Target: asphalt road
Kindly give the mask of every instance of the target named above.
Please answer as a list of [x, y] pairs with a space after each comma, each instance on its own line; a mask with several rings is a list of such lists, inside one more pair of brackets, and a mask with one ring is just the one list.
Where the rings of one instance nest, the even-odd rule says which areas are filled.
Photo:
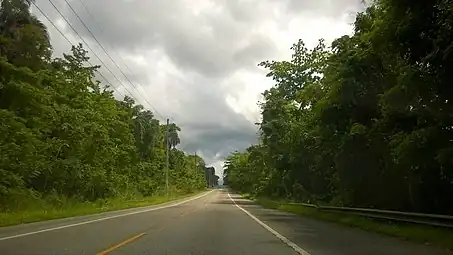
[[92, 255], [113, 254], [234, 254], [309, 255], [350, 254], [427, 254], [433, 255], [452, 254], [433, 247], [415, 244], [396, 239], [328, 223], [305, 218], [291, 214], [263, 208], [234, 194], [230, 196], [226, 190], [215, 190], [192, 198], [156, 206], [64, 219], [0, 228], [0, 255], [27, 254], [88, 254]]

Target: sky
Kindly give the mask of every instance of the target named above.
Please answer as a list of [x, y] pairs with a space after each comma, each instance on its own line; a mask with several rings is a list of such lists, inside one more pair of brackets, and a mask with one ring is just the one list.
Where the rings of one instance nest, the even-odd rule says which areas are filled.
[[[223, 161], [228, 154], [236, 150], [240, 151], [257, 142], [258, 125], [254, 124], [260, 121], [260, 110], [258, 106], [263, 91], [273, 86], [272, 80], [266, 77], [266, 71], [257, 65], [264, 60], [289, 60], [291, 56], [290, 46], [301, 38], [309, 48], [315, 46], [321, 37], [328, 43], [343, 35], [352, 33], [353, 23], [357, 12], [363, 10], [361, 0], [170, 0], [36, 0], [36, 4], [66, 37], [72, 44], [83, 43], [85, 49], [89, 50], [92, 64], [102, 64], [100, 80], [109, 83], [116, 89], [115, 96], [119, 98], [130, 93], [138, 102], [154, 112], [157, 118], [163, 121], [168, 118], [182, 128], [180, 149], [188, 153], [197, 153], [210, 165], [216, 167], [216, 174], [221, 176]], [[70, 44], [34, 6], [31, 10], [47, 25], [56, 57], [70, 50]], [[56, 9], [50, 3], [55, 3]]]

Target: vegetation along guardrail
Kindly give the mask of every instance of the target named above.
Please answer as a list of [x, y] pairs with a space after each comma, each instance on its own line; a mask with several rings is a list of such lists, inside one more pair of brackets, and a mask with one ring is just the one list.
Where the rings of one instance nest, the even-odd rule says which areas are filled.
[[453, 216], [447, 215], [427, 214], [407, 212], [384, 210], [375, 209], [359, 208], [342, 207], [326, 206], [320, 206], [312, 204], [302, 203], [291, 203], [289, 204], [303, 206], [315, 208], [322, 211], [338, 213], [345, 213], [357, 215], [365, 217], [395, 221], [427, 225], [432, 226], [440, 227], [453, 228]]

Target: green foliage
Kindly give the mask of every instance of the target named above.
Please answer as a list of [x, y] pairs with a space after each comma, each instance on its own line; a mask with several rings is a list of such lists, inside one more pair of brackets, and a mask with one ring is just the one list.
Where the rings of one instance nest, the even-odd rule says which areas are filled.
[[[132, 98], [126, 97], [121, 102], [115, 99], [112, 92], [102, 88], [100, 82], [95, 80], [95, 72], [98, 66], [87, 66], [88, 59], [87, 52], [81, 45], [73, 46], [71, 54], [64, 54], [62, 58], [51, 58], [51, 48], [45, 26], [29, 12], [30, 1], [20, 0], [6, 0], [1, 2], [0, 15], [0, 187], [0, 211], [16, 211], [25, 210], [32, 200], [45, 200], [49, 197], [54, 196], [81, 201], [95, 201], [101, 199], [110, 199], [125, 194], [134, 194], [138, 196], [149, 196], [161, 193], [165, 186], [165, 135], [168, 130], [171, 163], [170, 172], [170, 184], [174, 192], [191, 192], [205, 187], [203, 168], [197, 167], [192, 158], [174, 147], [180, 143], [178, 133], [181, 129], [173, 123], [168, 127], [157, 120], [152, 112], [135, 103]], [[197, 158], [198, 162], [204, 166], [202, 158]]]
[[313, 50], [308, 50], [300, 40], [291, 48], [293, 52], [291, 61], [264, 62], [260, 65], [269, 70], [268, 76], [275, 80], [275, 86], [263, 93], [261, 132], [259, 144], [248, 148], [246, 152], [232, 154], [227, 158], [225, 169], [227, 182], [233, 188], [255, 195], [282, 198], [306, 202], [328, 203], [338, 205], [453, 214], [453, 208], [450, 201], [453, 194], [453, 92], [451, 87], [453, 62], [451, 38], [453, 34], [453, 12], [451, 0], [428, 1], [380, 0], [356, 17], [354, 35], [337, 38], [328, 49], [322, 41]]

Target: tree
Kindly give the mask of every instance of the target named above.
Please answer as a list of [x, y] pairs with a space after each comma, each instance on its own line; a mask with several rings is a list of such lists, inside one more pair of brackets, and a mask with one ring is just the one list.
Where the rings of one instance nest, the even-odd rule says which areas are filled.
[[168, 131], [168, 141], [170, 148], [173, 148], [180, 144], [180, 141], [178, 133], [179, 132], [181, 131], [180, 127], [179, 127], [174, 123], [172, 123], [167, 127]]
[[266, 61], [260, 64], [269, 70], [268, 76], [275, 82], [275, 86], [263, 93], [260, 144], [249, 147], [244, 153], [235, 152], [227, 158], [225, 170], [228, 183], [233, 188], [260, 195], [338, 205], [443, 213], [453, 213], [453, 208], [447, 198], [453, 194], [452, 151], [453, 146], [451, 80], [452, 57], [451, 53], [452, 17], [451, 0], [434, 1], [414, 1], [380, 0], [356, 17], [354, 35], [337, 38], [328, 49], [322, 42], [312, 50], [307, 50], [301, 40], [292, 46], [293, 53], [291, 61]]

